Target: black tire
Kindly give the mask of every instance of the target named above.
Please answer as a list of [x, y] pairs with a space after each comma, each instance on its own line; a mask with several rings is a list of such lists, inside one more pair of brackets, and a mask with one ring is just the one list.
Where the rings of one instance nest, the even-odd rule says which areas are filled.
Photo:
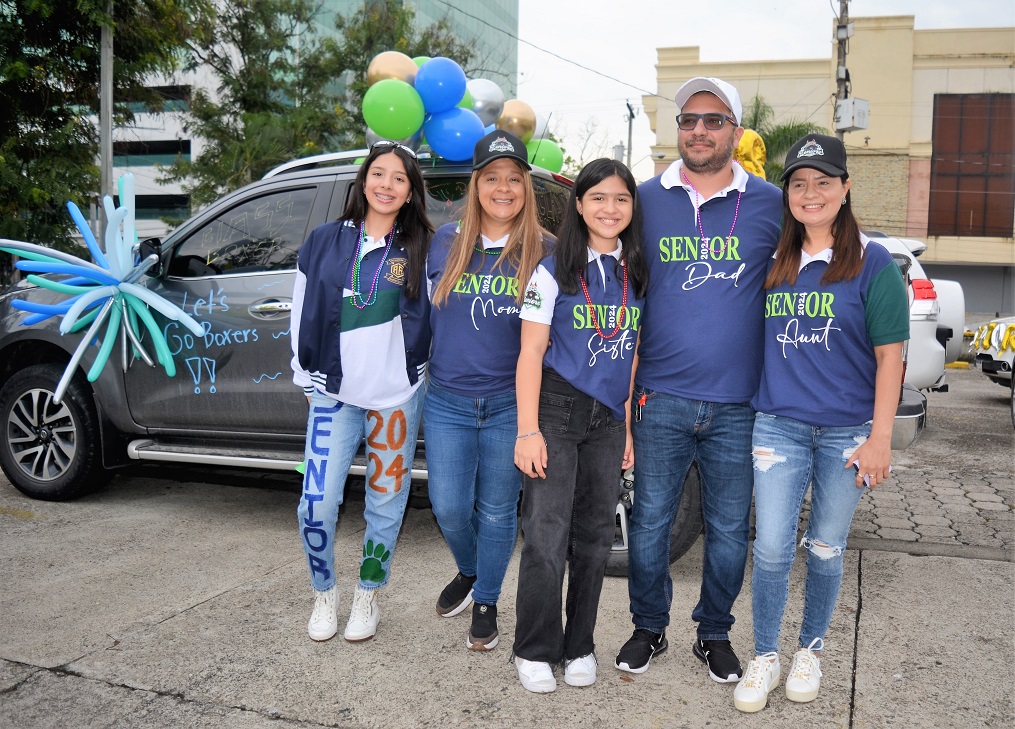
[[[670, 537], [670, 560], [671, 564], [683, 556], [694, 543], [703, 530], [703, 520], [701, 504], [701, 489], [697, 466], [693, 465], [686, 478]], [[629, 516], [633, 496], [635, 492], [633, 479], [626, 479], [618, 505], [617, 536], [607, 561], [606, 574], [612, 576], [628, 576], [628, 557], [626, 537], [621, 521]]]
[[1013, 374], [1011, 381], [1010, 387], [1011, 393], [1010, 391], [1011, 399], [1010, 406], [1011, 418], [1014, 429], [1015, 427], [1015, 374]]
[[79, 374], [72, 379], [60, 405], [54, 402], [54, 394], [64, 369], [57, 364], [42, 364], [29, 367], [14, 374], [0, 389], [0, 424], [3, 428], [3, 440], [0, 444], [0, 466], [12, 484], [25, 495], [39, 500], [60, 501], [76, 498], [95, 489], [107, 480], [109, 474], [102, 468], [99, 435], [99, 424], [90, 389]]

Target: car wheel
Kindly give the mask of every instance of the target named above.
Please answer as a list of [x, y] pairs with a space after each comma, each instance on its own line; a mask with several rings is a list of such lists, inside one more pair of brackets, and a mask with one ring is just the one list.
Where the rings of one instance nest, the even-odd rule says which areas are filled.
[[[670, 535], [670, 553], [669, 558], [671, 564], [684, 555], [697, 539], [703, 528], [700, 481], [697, 466], [693, 465], [685, 481], [681, 497]], [[617, 532], [614, 544], [607, 561], [606, 574], [613, 576], [628, 576], [628, 523], [634, 496], [634, 479], [625, 478], [617, 511]]]
[[18, 490], [32, 498], [54, 501], [71, 499], [87, 493], [103, 483], [108, 476], [101, 464], [98, 421], [90, 390], [79, 375], [73, 378], [61, 403], [55, 403], [55, 391], [64, 369], [57, 364], [43, 364], [29, 367], [14, 374], [0, 389], [0, 423], [3, 427], [3, 441], [0, 445], [0, 467]]

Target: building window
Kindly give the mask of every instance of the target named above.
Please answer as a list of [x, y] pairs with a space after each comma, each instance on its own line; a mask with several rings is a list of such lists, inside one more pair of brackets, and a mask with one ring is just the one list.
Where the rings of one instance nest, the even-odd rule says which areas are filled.
[[176, 220], [184, 220], [190, 216], [189, 197], [184, 195], [165, 194], [167, 195], [135, 195], [135, 219], [140, 220], [159, 220], [163, 219]]
[[147, 87], [147, 91], [155, 95], [157, 99], [128, 99], [127, 105], [131, 113], [138, 114], [173, 112], [182, 112], [189, 111], [189, 105], [191, 90], [190, 85], [172, 85], [168, 86], [161, 86]]
[[191, 146], [190, 140], [149, 140], [145, 141], [113, 142], [113, 167], [148, 167], [156, 165], [171, 165], [180, 157], [185, 160], [190, 160]]
[[1015, 94], [938, 94], [934, 96], [933, 145], [929, 201], [928, 236], [1012, 237], [1015, 214]]

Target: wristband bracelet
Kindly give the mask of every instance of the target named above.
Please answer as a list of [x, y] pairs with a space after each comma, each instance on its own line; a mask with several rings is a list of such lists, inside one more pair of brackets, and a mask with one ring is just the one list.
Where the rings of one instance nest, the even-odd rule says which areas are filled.
[[534, 435], [540, 434], [539, 430], [517, 436], [516, 440], [524, 439]]

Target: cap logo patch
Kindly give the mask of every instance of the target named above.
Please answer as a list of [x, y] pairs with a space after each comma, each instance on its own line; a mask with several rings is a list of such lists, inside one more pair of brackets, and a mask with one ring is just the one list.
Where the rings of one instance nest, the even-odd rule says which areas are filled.
[[824, 156], [824, 151], [821, 145], [812, 139], [808, 141], [802, 146], [797, 155], [797, 158], [805, 157]]
[[490, 145], [488, 151], [492, 153], [495, 152], [506, 152], [513, 153], [515, 150], [514, 146], [504, 137], [496, 137]]

